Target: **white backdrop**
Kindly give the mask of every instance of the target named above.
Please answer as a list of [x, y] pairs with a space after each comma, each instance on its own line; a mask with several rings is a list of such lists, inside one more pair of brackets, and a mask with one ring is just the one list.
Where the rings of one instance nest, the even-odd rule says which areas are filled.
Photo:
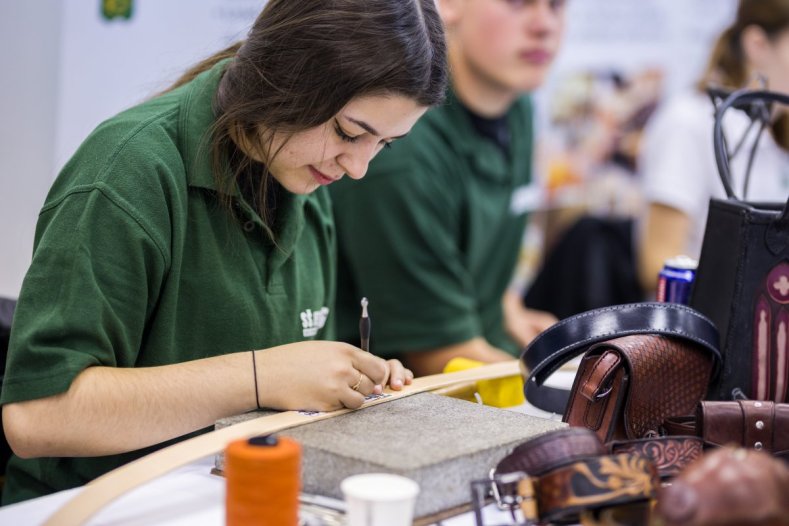
[[[0, 170], [0, 295], [16, 297], [29, 261], [36, 217], [54, 175], [90, 131], [105, 118], [156, 93], [171, 83], [186, 66], [242, 37], [265, 0], [132, 0], [132, 18], [107, 20], [101, 16], [101, 0], [0, 1], [0, 48], [6, 50], [0, 60]], [[667, 86], [671, 89], [691, 83], [704, 59], [710, 39], [729, 19], [736, 0], [570, 0], [568, 37], [552, 78], [559, 78], [562, 71], [585, 67], [641, 67], [646, 64], [660, 65], [670, 72]], [[544, 91], [549, 93], [553, 86], [550, 81]]]

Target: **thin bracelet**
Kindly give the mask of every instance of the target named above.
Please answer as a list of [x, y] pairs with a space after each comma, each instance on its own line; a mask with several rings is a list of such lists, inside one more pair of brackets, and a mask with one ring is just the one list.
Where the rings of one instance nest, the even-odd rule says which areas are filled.
[[253, 371], [254, 379], [255, 390], [255, 394], [257, 409], [261, 410], [262, 408], [259, 402], [259, 396], [258, 381], [256, 367], [256, 359], [255, 350], [252, 350]]

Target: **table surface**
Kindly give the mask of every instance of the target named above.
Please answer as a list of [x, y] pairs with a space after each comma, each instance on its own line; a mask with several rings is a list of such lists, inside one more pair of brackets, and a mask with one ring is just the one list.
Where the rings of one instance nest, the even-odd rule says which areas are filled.
[[[161, 525], [174, 526], [225, 526], [224, 510], [225, 482], [223, 478], [210, 474], [215, 459], [212, 455], [162, 476], [128, 493], [102, 510], [88, 522], [88, 526], [110, 525], [139, 526]], [[76, 488], [0, 508], [0, 525], [39, 525], [82, 488]], [[484, 510], [485, 525], [509, 524], [509, 514], [500, 511], [492, 505]], [[475, 526], [474, 514], [470, 512], [440, 522], [441, 526]], [[560, 420], [561, 416], [542, 411], [527, 403], [510, 409], [540, 417]], [[572, 384], [574, 373], [559, 371], [553, 375], [551, 385], [567, 387]]]

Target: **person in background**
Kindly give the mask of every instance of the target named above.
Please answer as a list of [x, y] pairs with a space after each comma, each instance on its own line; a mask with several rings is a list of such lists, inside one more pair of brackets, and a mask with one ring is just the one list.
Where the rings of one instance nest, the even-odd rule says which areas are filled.
[[269, 0], [245, 41], [217, 54], [191, 69], [169, 90], [104, 122], [87, 138], [56, 179], [39, 216], [33, 258], [17, 305], [1, 399], [5, 432], [15, 454], [9, 462], [3, 502], [10, 503], [85, 484], [97, 476], [156, 449], [205, 430], [218, 419], [258, 408], [329, 410], [360, 407], [366, 395], [409, 383], [413, 375], [396, 360], [385, 361], [348, 344], [332, 342], [336, 270], [334, 225], [326, 186], [344, 177], [363, 178], [369, 160], [391, 142], [405, 135], [428, 107], [443, 101], [447, 76], [445, 36], [433, 0]]
[[[349, 342], [354, 336], [358, 320], [358, 297], [369, 297], [374, 336], [371, 350], [382, 357], [399, 357], [417, 375], [439, 373], [452, 358], [463, 357], [485, 362], [509, 360], [539, 332], [556, 322], [552, 315], [523, 307], [521, 294], [507, 289], [514, 272], [527, 217], [521, 196], [532, 180], [533, 112], [529, 92], [541, 85], [558, 50], [564, 30], [564, 0], [438, 0], [447, 33], [451, 79], [446, 105], [430, 110], [407, 137], [372, 162], [367, 179], [354, 187], [342, 183], [332, 187], [339, 240], [338, 337]], [[355, 133], [348, 133], [349, 140], [356, 140]]]
[[[640, 170], [647, 207], [639, 238], [639, 276], [645, 291], [654, 293], [659, 272], [667, 258], [683, 254], [697, 259], [700, 254], [710, 197], [724, 198], [725, 193], [716, 168], [712, 139], [715, 107], [706, 90], [713, 88], [724, 93], [747, 87], [762, 88], [789, 93], [789, 0], [740, 0], [734, 23], [717, 38], [705, 72], [693, 91], [679, 94], [659, 108], [648, 124], [640, 161]], [[733, 185], [740, 198], [756, 201], [785, 201], [789, 192], [789, 120], [784, 110], [775, 114], [772, 124], [762, 135], [757, 145], [746, 192], [744, 188], [749, 154], [755, 141], [759, 126], [748, 129], [751, 119], [743, 112], [731, 109], [724, 115], [723, 128], [730, 150], [743, 141], [731, 161]]]

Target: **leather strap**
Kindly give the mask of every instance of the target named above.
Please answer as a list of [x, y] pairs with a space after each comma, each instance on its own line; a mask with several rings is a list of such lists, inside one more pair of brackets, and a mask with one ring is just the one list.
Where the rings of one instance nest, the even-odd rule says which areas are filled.
[[[250, 420], [189, 439], [150, 454], [114, 470], [92, 481], [47, 519], [43, 526], [79, 526], [108, 504], [127, 492], [166, 473], [204, 457], [218, 453], [231, 441], [258, 435], [265, 435], [306, 424], [342, 415], [352, 411], [347, 408], [338, 411], [319, 413], [289, 411]], [[406, 386], [400, 391], [387, 391], [387, 397], [378, 397], [365, 402], [361, 409], [423, 392], [431, 391], [458, 383], [507, 377], [519, 374], [519, 365], [517, 359], [451, 373], [432, 375], [414, 379], [411, 385]]]
[[663, 424], [664, 431], [668, 434], [696, 435], [702, 439], [705, 447], [715, 447], [733, 443], [742, 447], [765, 450], [779, 457], [789, 459], [789, 404], [777, 403], [771, 401], [749, 400], [737, 400], [735, 401], [701, 401], [697, 407], [696, 414], [669, 418]]
[[709, 319], [690, 307], [672, 303], [644, 302], [606, 307], [585, 312], [562, 320], [537, 336], [523, 352], [520, 358], [529, 375], [524, 387], [525, 396], [528, 402], [546, 411], [563, 414], [569, 398], [569, 391], [543, 385], [546, 379], [568, 361], [584, 352], [591, 344], [627, 335], [649, 333], [682, 338], [696, 343], [712, 353], [714, 365], [713, 379], [717, 375], [720, 365], [719, 336], [716, 327]]
[[662, 480], [675, 477], [689, 464], [702, 456], [703, 452], [703, 441], [697, 436], [663, 436], [621, 441], [613, 441], [607, 444], [610, 449], [611, 454], [621, 454], [625, 453], [642, 456], [650, 460], [655, 466]]
[[569, 427], [541, 435], [515, 447], [512, 452], [501, 460], [495, 468], [493, 476], [520, 471], [532, 476], [538, 476], [578, 459], [603, 455], [608, 453], [594, 432], [585, 428]]

